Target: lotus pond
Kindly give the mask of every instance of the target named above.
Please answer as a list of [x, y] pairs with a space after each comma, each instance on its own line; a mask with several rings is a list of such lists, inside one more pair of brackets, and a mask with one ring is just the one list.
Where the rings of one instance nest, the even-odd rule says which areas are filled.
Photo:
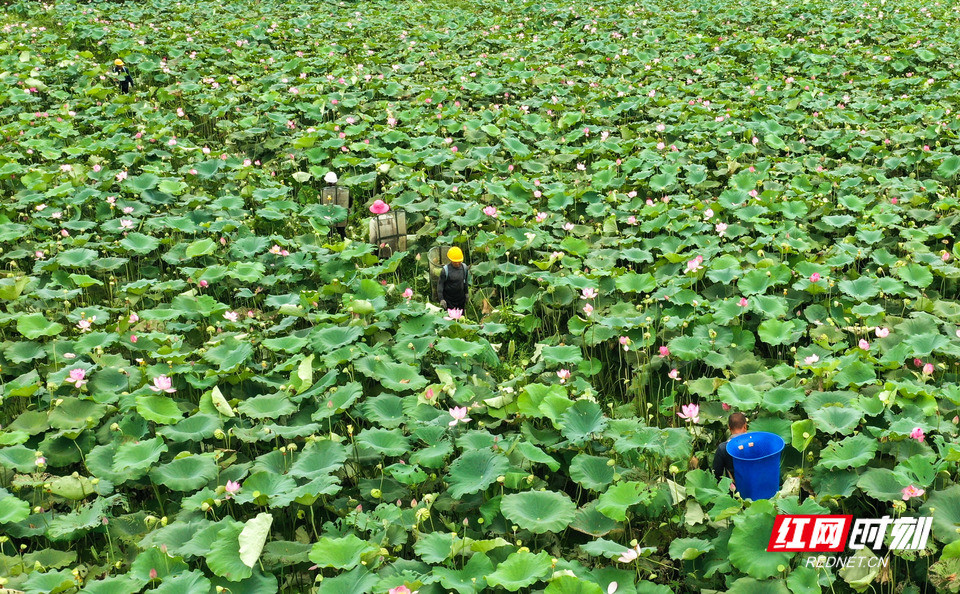
[[[958, 592], [960, 564], [958, 247], [958, 9], [943, 2], [710, 0], [573, 3], [353, 2], [6, 2], [0, 17], [0, 388], [0, 581], [21, 592], [207, 592], [661, 594], [674, 593]], [[886, 567], [812, 568], [803, 554], [765, 551], [777, 513], [934, 518], [930, 537], [922, 551], [859, 550], [858, 558], [885, 557]], [[751, 428], [782, 435], [784, 493], [771, 500], [743, 501], [708, 468], [733, 410], [747, 414]], [[474, 281], [466, 313], [453, 316], [431, 304], [429, 249], [461, 246]], [[368, 208], [378, 198], [407, 217], [407, 249], [386, 255], [367, 240]], [[350, 210], [319, 199], [331, 172], [353, 198]], [[119, 93], [112, 62], [120, 57], [134, 76], [133, 92]]]

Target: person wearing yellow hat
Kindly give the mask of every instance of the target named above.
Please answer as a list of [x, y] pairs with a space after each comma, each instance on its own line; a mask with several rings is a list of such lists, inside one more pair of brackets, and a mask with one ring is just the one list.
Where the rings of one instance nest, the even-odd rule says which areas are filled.
[[437, 288], [437, 294], [440, 300], [440, 307], [447, 309], [454, 309], [465, 310], [466, 303], [468, 296], [469, 279], [468, 268], [463, 262], [465, 258], [460, 247], [451, 247], [446, 254], [451, 263], [443, 266], [440, 273]]
[[133, 82], [132, 76], [130, 74], [123, 61], [119, 58], [114, 61], [115, 66], [114, 71], [118, 78], [118, 83], [122, 92], [125, 94], [129, 93], [130, 88]]

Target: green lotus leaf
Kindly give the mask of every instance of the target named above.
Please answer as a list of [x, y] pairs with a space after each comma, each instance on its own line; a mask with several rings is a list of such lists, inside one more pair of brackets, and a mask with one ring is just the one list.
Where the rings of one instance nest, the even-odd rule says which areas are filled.
[[295, 499], [302, 494], [296, 493], [297, 483], [288, 476], [276, 474], [272, 472], [262, 471], [252, 473], [241, 485], [242, 489], [235, 497], [236, 501], [243, 503], [255, 502], [259, 505], [265, 505], [271, 508], [283, 508], [287, 506]]
[[160, 240], [154, 237], [136, 232], [128, 234], [119, 242], [125, 249], [136, 254], [142, 255], [150, 253], [160, 245]]
[[64, 326], [58, 323], [50, 321], [41, 313], [33, 313], [17, 317], [17, 331], [25, 337], [32, 340], [46, 336], [54, 336], [59, 334], [63, 331]]
[[285, 394], [281, 393], [257, 396], [243, 401], [237, 407], [239, 412], [248, 417], [256, 419], [276, 419], [290, 414], [296, 411], [296, 407]]
[[438, 564], [443, 562], [454, 554], [454, 543], [460, 540], [455, 534], [448, 532], [431, 532], [431, 533], [420, 535], [413, 549], [424, 563]]
[[945, 544], [954, 543], [960, 540], [960, 534], [956, 531], [960, 523], [960, 485], [953, 485], [948, 488], [930, 493], [926, 502], [920, 510], [924, 515], [933, 515], [932, 533], [937, 540]]
[[599, 585], [591, 581], [586, 581], [574, 576], [564, 575], [552, 580], [544, 591], [545, 594], [605, 594]]
[[571, 444], [579, 444], [602, 432], [607, 427], [607, 421], [600, 406], [596, 403], [588, 400], [578, 400], [561, 415], [561, 433]]
[[155, 484], [161, 485], [174, 491], [195, 491], [216, 478], [218, 470], [213, 454], [196, 454], [177, 458], [168, 463], [157, 466], [148, 473]]
[[239, 545], [239, 556], [241, 561], [250, 568], [254, 567], [260, 557], [262, 551], [267, 538], [270, 532], [270, 527], [273, 521], [273, 516], [268, 513], [260, 513], [256, 516], [245, 523], [241, 532], [238, 538]]
[[871, 497], [883, 501], [893, 501], [902, 500], [902, 489], [908, 486], [901, 481], [893, 471], [885, 468], [869, 468], [862, 474], [857, 482], [857, 486], [865, 493]]
[[168, 450], [167, 446], [159, 436], [137, 442], [126, 442], [119, 445], [113, 458], [112, 472], [123, 476], [130, 480], [138, 478], [146, 474], [148, 470], [157, 462], [162, 454]]
[[843, 435], [850, 434], [853, 430], [860, 422], [863, 416], [862, 411], [853, 408], [838, 406], [827, 406], [814, 411], [809, 414], [810, 418], [816, 421], [818, 429], [826, 433], [839, 433]]
[[676, 560], [690, 560], [695, 559], [707, 552], [713, 550], [714, 546], [710, 541], [698, 538], [682, 538], [673, 540], [670, 544], [669, 549], [670, 557]]
[[398, 430], [374, 429], [366, 429], [357, 436], [357, 441], [382, 456], [401, 456], [409, 451], [409, 440]]
[[428, 380], [418, 373], [416, 366], [408, 365], [387, 360], [378, 361], [373, 357], [366, 357], [355, 362], [355, 367], [365, 375], [382, 383], [385, 388], [399, 392], [408, 391], [419, 391], [428, 385]]
[[240, 544], [239, 539], [244, 527], [243, 523], [230, 520], [228, 524], [220, 529], [208, 553], [205, 557], [206, 564], [213, 573], [232, 582], [236, 582], [248, 578], [253, 574], [250, 567], [244, 563], [240, 556]]
[[183, 413], [171, 397], [164, 395], [158, 395], [146, 394], [137, 396], [136, 401], [137, 412], [143, 417], [158, 424], [167, 425], [179, 422], [183, 417]]
[[157, 434], [164, 436], [168, 442], [199, 441], [213, 437], [215, 431], [223, 426], [220, 419], [214, 415], [198, 413], [181, 420], [174, 425], [168, 425], [157, 429]]
[[628, 481], [615, 484], [607, 489], [597, 500], [597, 510], [611, 519], [621, 522], [627, 520], [627, 512], [629, 508], [644, 501], [649, 500], [650, 494], [646, 484], [635, 481]]
[[24, 500], [20, 499], [5, 489], [0, 488], [0, 524], [19, 522], [27, 518], [30, 514], [30, 504]]
[[863, 466], [873, 459], [879, 447], [878, 441], [862, 433], [839, 441], [830, 442], [821, 452], [820, 465], [827, 469], [850, 468], [858, 468]]
[[548, 574], [551, 567], [550, 556], [545, 552], [541, 552], [536, 555], [530, 552], [523, 551], [513, 553], [497, 566], [495, 570], [487, 576], [487, 583], [492, 586], [499, 586], [511, 592], [515, 592], [539, 581]]
[[474, 594], [483, 590], [486, 584], [486, 576], [493, 572], [495, 566], [485, 554], [478, 552], [473, 554], [464, 566], [460, 570], [439, 566], [435, 567], [432, 571], [442, 585], [446, 588], [455, 590], [460, 594]]
[[757, 579], [765, 579], [776, 575], [782, 571], [779, 567], [788, 567], [795, 553], [775, 552], [766, 552], [768, 538], [757, 538], [757, 535], [768, 535], [772, 532], [775, 516], [773, 505], [767, 500], [756, 501], [741, 515], [734, 521], [735, 525], [729, 541], [729, 557], [732, 564], [738, 569]]
[[318, 540], [313, 546], [309, 555], [309, 560], [321, 567], [329, 567], [339, 569], [351, 569], [359, 565], [364, 555], [379, 549], [379, 548], [351, 533], [343, 537], [336, 538], [324, 537]]
[[312, 442], [303, 449], [288, 472], [292, 476], [306, 478], [313, 478], [339, 469], [347, 457], [347, 450], [343, 445], [329, 440], [319, 440]]
[[521, 528], [538, 534], [548, 532], [560, 532], [571, 524], [574, 518], [576, 510], [576, 504], [565, 494], [552, 491], [529, 491], [504, 496], [500, 503], [501, 512], [506, 518]]
[[450, 486], [450, 492], [453, 497], [457, 498], [486, 489], [500, 476], [505, 474], [510, 469], [510, 464], [507, 458], [500, 454], [496, 454], [489, 450], [472, 450], [464, 453], [450, 465], [447, 481]]
[[599, 492], [604, 490], [613, 480], [615, 468], [609, 464], [610, 458], [590, 455], [585, 453], [578, 453], [571, 461], [569, 469], [570, 477], [579, 484], [588, 489]]

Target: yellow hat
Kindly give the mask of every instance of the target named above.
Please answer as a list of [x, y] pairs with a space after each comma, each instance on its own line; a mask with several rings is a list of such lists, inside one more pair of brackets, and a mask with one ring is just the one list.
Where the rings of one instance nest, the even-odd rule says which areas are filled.
[[461, 249], [458, 247], [451, 247], [447, 253], [448, 259], [452, 262], [463, 262], [464, 258]]
[[114, 63], [117, 66], [124, 66], [124, 62], [120, 59], [116, 59]]

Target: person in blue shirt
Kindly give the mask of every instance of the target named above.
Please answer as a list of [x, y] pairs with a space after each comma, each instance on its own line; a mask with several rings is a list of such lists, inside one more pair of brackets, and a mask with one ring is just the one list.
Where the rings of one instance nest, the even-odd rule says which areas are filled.
[[[725, 440], [718, 445], [713, 462], [713, 471], [718, 482], [724, 476], [728, 476], [732, 479], [734, 479], [733, 459], [727, 451], [726, 447], [729, 440]], [[748, 431], [748, 423], [745, 415], [739, 412], [734, 412], [729, 416], [728, 425], [730, 436], [733, 437], [744, 433]], [[731, 485], [731, 490], [735, 490], [735, 486]]]

